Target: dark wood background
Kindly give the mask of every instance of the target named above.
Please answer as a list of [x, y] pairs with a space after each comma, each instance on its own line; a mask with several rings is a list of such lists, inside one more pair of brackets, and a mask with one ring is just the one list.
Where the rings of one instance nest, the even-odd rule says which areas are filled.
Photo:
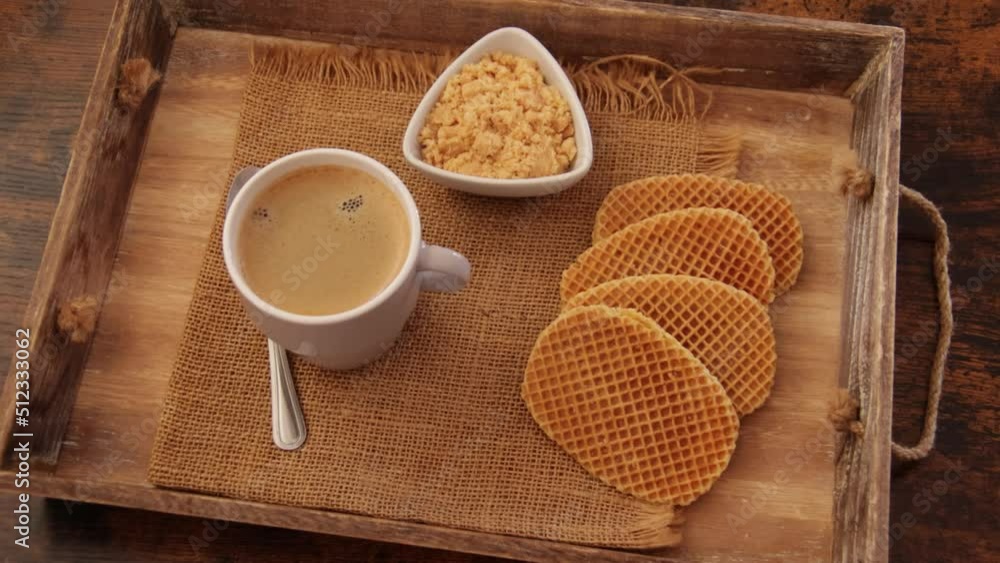
[[[902, 182], [924, 193], [940, 206], [950, 227], [954, 250], [951, 263], [956, 328], [942, 402], [936, 450], [923, 462], [893, 465], [890, 551], [891, 561], [1000, 561], [1000, 446], [1000, 332], [997, 318], [1000, 313], [1000, 137], [1000, 5], [996, 1], [872, 0], [701, 0], [677, 4], [900, 26], [907, 30], [902, 139]], [[16, 329], [20, 325], [68, 163], [69, 149], [80, 119], [115, 0], [0, 0], [0, 367], [5, 375]], [[445, 552], [238, 524], [228, 524], [215, 536], [202, 520], [115, 508], [33, 500], [31, 550], [14, 549], [9, 525], [0, 525], [0, 554], [5, 562], [162, 561], [431, 561], [472, 563], [491, 559]], [[932, 238], [928, 225], [913, 209], [903, 205], [899, 243], [894, 431], [896, 439], [910, 444], [918, 438], [936, 327], [931, 264]], [[14, 496], [0, 494], [0, 515], [12, 514]]]

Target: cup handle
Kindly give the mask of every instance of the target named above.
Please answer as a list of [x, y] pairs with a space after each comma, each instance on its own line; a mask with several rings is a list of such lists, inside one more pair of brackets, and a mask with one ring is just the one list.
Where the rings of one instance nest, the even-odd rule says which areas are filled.
[[457, 252], [448, 248], [422, 243], [417, 262], [417, 274], [420, 279], [421, 290], [434, 292], [453, 293], [461, 290], [468, 284], [471, 273], [471, 265], [465, 257]]

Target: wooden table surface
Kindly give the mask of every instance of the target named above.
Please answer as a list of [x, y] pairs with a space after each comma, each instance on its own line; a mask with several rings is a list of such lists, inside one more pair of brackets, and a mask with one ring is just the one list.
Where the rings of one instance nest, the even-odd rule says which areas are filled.
[[[899, 2], [888, 0], [702, 0], [679, 4], [900, 26], [907, 30], [902, 137], [902, 182], [924, 193], [939, 205], [950, 226], [953, 249], [951, 267], [956, 326], [942, 401], [936, 449], [926, 461], [893, 465], [889, 546], [891, 561], [1000, 561], [1000, 407], [1000, 292], [1000, 135], [1000, 10], [995, 2], [918, 0]], [[16, 329], [20, 325], [68, 163], [69, 151], [85, 102], [115, 0], [0, 0], [0, 336], [0, 367], [6, 375]], [[56, 501], [33, 501], [31, 550], [12, 547], [13, 535], [7, 524], [0, 525], [0, 555], [10, 562], [147, 561], [486, 561], [490, 558], [231, 523], [209, 523], [199, 519]], [[903, 205], [898, 255], [894, 432], [897, 440], [912, 444], [919, 435], [936, 324], [931, 269], [932, 232], [918, 213]], [[0, 495], [0, 522], [7, 522], [14, 507], [13, 495]]]

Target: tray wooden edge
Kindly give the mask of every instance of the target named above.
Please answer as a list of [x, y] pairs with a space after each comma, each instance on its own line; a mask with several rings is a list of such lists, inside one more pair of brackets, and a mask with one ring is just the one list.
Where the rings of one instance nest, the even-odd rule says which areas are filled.
[[[491, 28], [514, 25], [532, 29], [545, 44], [559, 44], [561, 54], [571, 56], [601, 56], [609, 46], [647, 55], [648, 45], [666, 46], [673, 65], [709, 67], [719, 71], [698, 78], [712, 83], [806, 91], [829, 87], [829, 92], [839, 95], [849, 90], [856, 75], [852, 63], [873, 57], [887, 40], [904, 32], [896, 27], [672, 5], [632, 0], [506, 0], [502, 3], [461, 0], [421, 0], [421, 10], [440, 15], [433, 26], [426, 26], [421, 18], [398, 18], [400, 4], [362, 0], [338, 5], [339, 18], [329, 18], [326, 0], [301, 0], [295, 11], [276, 9], [265, 0], [243, 0], [237, 4], [213, 0], [163, 0], [180, 25], [320, 41], [367, 45], [374, 39], [365, 25], [376, 15], [388, 24], [376, 26], [378, 44], [385, 47], [434, 50], [444, 44], [470, 44]], [[596, 41], [560, 41], [564, 22], [586, 22], [585, 29], [569, 26], [573, 33], [590, 33], [597, 38], [600, 29], [620, 29], [622, 37], [603, 37]], [[821, 64], [836, 70], [839, 76], [828, 85], [805, 72], [810, 66]], [[737, 53], [710, 37], [703, 42], [700, 33], [706, 31], [713, 37], [722, 30], [741, 47]], [[689, 48], [691, 38], [698, 45], [697, 54], [691, 58]], [[768, 68], [767, 59], [782, 59], [782, 63]], [[738, 64], [732, 60], [734, 53], [742, 59]]]
[[[96, 482], [83, 483], [48, 475], [32, 478], [31, 493], [72, 503], [85, 502], [196, 517], [211, 515], [211, 520], [225, 520], [416, 546], [533, 561], [574, 560], [585, 561], [598, 560], [613, 563], [662, 563], [681, 562], [675, 558], [531, 538], [452, 528], [431, 524], [387, 519], [355, 514], [262, 503], [206, 495], [194, 492], [160, 489], [151, 485], [102, 483]], [[12, 471], [0, 471], [0, 490], [24, 492], [10, 487], [14, 480]]]
[[847, 279], [854, 282], [847, 288], [850, 306], [844, 309], [845, 321], [842, 385], [860, 405], [859, 418], [865, 428], [862, 436], [846, 434], [836, 463], [833, 561], [888, 561], [888, 534], [894, 356], [896, 257], [899, 186], [899, 154], [904, 35], [900, 33], [891, 37], [883, 52], [871, 62], [853, 97], [856, 107], [853, 141], [860, 161], [874, 176], [874, 192], [868, 201], [849, 196]]

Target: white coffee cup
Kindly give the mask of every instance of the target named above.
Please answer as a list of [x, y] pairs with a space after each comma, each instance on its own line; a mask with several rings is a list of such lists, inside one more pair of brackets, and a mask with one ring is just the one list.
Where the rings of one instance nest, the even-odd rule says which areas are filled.
[[[461, 290], [469, 281], [471, 268], [467, 259], [453, 250], [425, 244], [422, 240], [419, 214], [412, 196], [401, 180], [388, 168], [370, 157], [349, 150], [321, 148], [289, 154], [265, 166], [250, 179], [236, 196], [227, 212], [223, 234], [223, 251], [226, 267], [250, 317], [264, 334], [287, 349], [322, 367], [341, 370], [359, 367], [376, 359], [392, 346], [415, 308], [419, 291], [454, 292]], [[236, 250], [239, 246], [240, 226], [247, 217], [258, 194], [285, 176], [301, 169], [329, 165], [342, 166], [361, 170], [376, 178], [396, 194], [406, 213], [410, 228], [409, 249], [404, 263], [394, 279], [372, 299], [348, 311], [322, 316], [301, 315], [284, 310], [266, 301], [252, 291], [245, 279]]]

